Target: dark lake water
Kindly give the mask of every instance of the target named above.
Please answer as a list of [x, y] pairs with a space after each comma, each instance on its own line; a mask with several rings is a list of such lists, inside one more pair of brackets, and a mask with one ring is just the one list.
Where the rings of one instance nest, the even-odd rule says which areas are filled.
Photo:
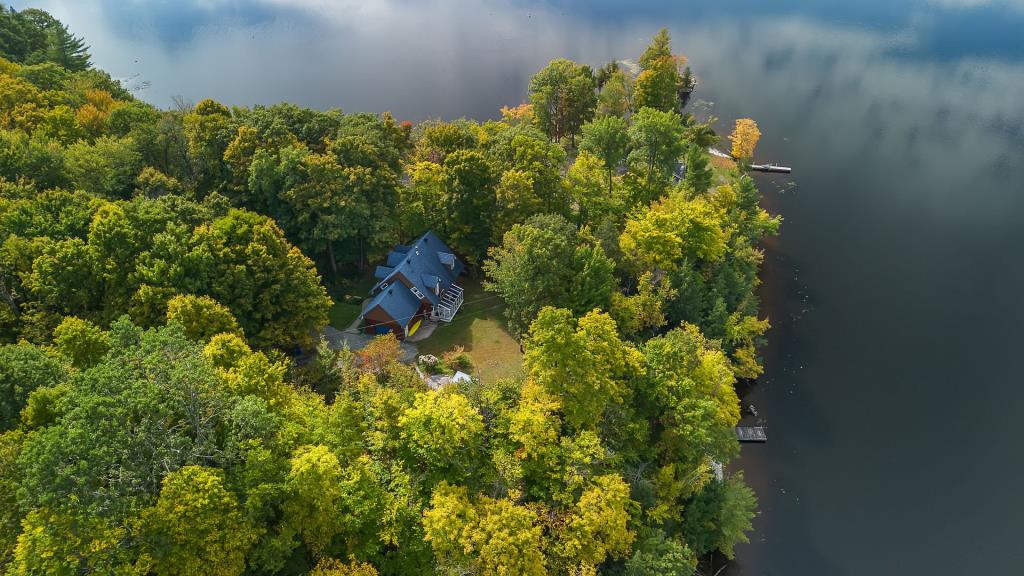
[[783, 234], [767, 251], [764, 296], [773, 325], [763, 381], [750, 394], [768, 428], [769, 443], [744, 447], [740, 463], [762, 502], [751, 544], [741, 546], [729, 574], [751, 576], [1023, 574], [1024, 570], [1024, 451], [1022, 447], [1024, 314], [1024, 0], [933, 0], [662, 2], [557, 1], [537, 2], [266, 0], [249, 4], [226, 0], [31, 2], [52, 11], [91, 43], [94, 61], [159, 106], [170, 106], [172, 95], [244, 105], [282, 101], [354, 111], [392, 111], [399, 119], [493, 117], [500, 106], [521, 102], [531, 73], [560, 55], [596, 65], [613, 58], [636, 58], [658, 27], [667, 26], [701, 80], [693, 107], [728, 123], [738, 116], [756, 117], [764, 134], [757, 159], [791, 165], [793, 176], [761, 179], [767, 203], [785, 216]]

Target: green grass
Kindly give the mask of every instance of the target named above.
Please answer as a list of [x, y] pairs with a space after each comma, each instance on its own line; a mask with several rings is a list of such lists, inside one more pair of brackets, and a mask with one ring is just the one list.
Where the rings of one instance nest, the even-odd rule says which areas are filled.
[[522, 356], [519, 345], [509, 332], [503, 315], [504, 307], [499, 297], [484, 291], [477, 280], [466, 280], [463, 285], [465, 292], [464, 303], [450, 324], [440, 324], [431, 336], [417, 343], [420, 354], [432, 354], [439, 357], [456, 346], [462, 346], [470, 356], [481, 378], [490, 382], [501, 378], [514, 377], [522, 374]]
[[333, 327], [342, 330], [346, 329], [359, 315], [361, 311], [361, 305], [357, 304], [349, 304], [342, 302], [335, 302], [329, 311], [329, 324]]
[[343, 281], [340, 285], [328, 289], [334, 303], [329, 312], [329, 320], [332, 327], [343, 330], [356, 320], [362, 310], [362, 303], [368, 296], [370, 290], [377, 281], [373, 275], [373, 267], [368, 267], [366, 271], [357, 277]]

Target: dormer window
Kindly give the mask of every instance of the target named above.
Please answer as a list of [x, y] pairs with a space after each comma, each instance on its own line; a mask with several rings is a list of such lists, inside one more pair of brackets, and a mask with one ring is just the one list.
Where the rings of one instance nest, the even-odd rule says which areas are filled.
[[424, 295], [419, 291], [417, 287], [411, 285], [410, 289], [415, 296], [420, 300], [424, 299]]

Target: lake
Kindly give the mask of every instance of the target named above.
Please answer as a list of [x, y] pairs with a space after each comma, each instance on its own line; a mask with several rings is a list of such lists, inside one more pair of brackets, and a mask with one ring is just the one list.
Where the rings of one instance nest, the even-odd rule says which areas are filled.
[[348, 111], [392, 111], [398, 119], [495, 117], [499, 107], [521, 102], [531, 75], [552, 58], [564, 56], [597, 66], [610, 59], [636, 58], [659, 26], [670, 28], [676, 50], [688, 56], [700, 81], [691, 106], [697, 114], [719, 116], [723, 134], [736, 116], [754, 117], [764, 134], [755, 159], [793, 166], [793, 174], [759, 179], [768, 206], [784, 215], [783, 235], [767, 246], [764, 300], [773, 325], [765, 355], [766, 374], [745, 400], [756, 405], [770, 436], [767, 445], [746, 445], [739, 463], [761, 500], [756, 532], [724, 575], [1017, 574], [1024, 572], [1024, 547], [1018, 543], [1024, 522], [1024, 454], [1018, 422], [1024, 415], [1021, 369], [1024, 345], [1024, 0], [838, 1], [614, 2], [580, 0], [536, 2], [265, 0], [248, 4], [226, 0], [13, 2], [48, 9], [91, 43], [94, 61], [155, 105], [170, 106], [175, 95], [194, 102], [207, 96], [235, 106], [283, 101]]

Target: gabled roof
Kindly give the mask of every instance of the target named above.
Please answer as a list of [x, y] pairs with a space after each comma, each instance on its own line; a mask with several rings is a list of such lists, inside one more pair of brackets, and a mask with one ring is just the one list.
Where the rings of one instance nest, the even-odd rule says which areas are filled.
[[365, 308], [364, 312], [379, 306], [394, 320], [401, 326], [405, 326], [418, 311], [420, 306], [420, 300], [407, 288], [402, 283], [388, 287], [377, 294]]
[[396, 321], [405, 325], [417, 311], [422, 301], [396, 277], [399, 273], [407, 280], [433, 305], [440, 301], [439, 295], [455, 282], [464, 268], [464, 264], [455, 256], [447, 245], [432, 231], [428, 231], [408, 246], [398, 245], [389, 253], [386, 265], [377, 267], [374, 276], [380, 280], [371, 290], [372, 299], [365, 310], [379, 306]]
[[[441, 293], [456, 280], [464, 269], [464, 264], [454, 255], [449, 247], [432, 231], [428, 231], [408, 246], [397, 245], [388, 256], [387, 265], [378, 267], [374, 276], [381, 281], [370, 291], [374, 293], [386, 284], [390, 284], [394, 276], [399, 273], [412, 283], [426, 296], [436, 303], [436, 295], [435, 290], [439, 283]], [[435, 296], [431, 299], [428, 291]]]

